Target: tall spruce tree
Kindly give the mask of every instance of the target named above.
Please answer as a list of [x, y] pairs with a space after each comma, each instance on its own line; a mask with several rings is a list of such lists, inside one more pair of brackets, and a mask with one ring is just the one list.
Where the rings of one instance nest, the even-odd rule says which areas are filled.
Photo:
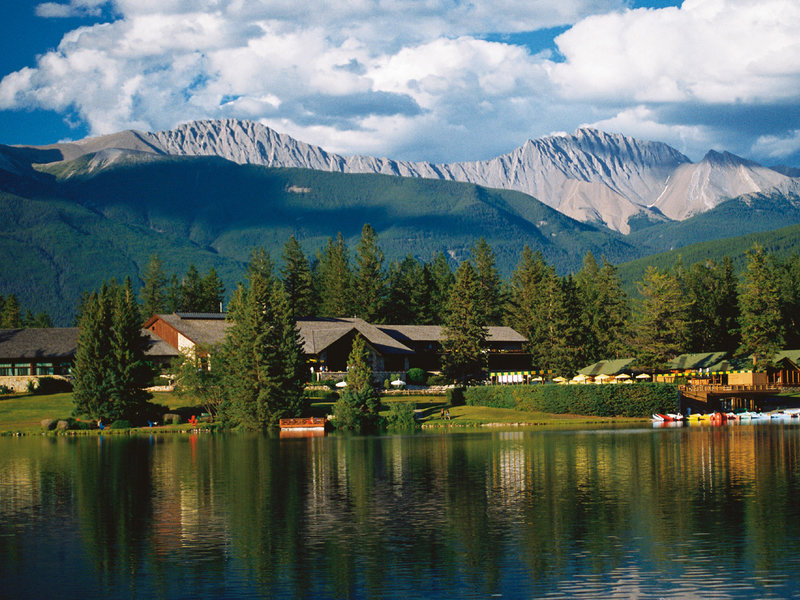
[[785, 343], [783, 328], [783, 305], [779, 269], [774, 259], [765, 252], [764, 248], [757, 244], [747, 252], [748, 262], [739, 298], [741, 309], [740, 321], [741, 333], [741, 346], [738, 353], [745, 356], [752, 355], [754, 364], [761, 365], [768, 363], [777, 352], [782, 349]]
[[377, 426], [379, 418], [380, 398], [373, 384], [373, 374], [365, 339], [358, 332], [353, 339], [351, 352], [348, 357], [346, 382], [347, 384], [333, 408], [334, 420], [337, 429], [361, 431], [373, 429]]
[[671, 273], [651, 266], [646, 269], [643, 280], [637, 284], [642, 298], [637, 302], [634, 320], [632, 345], [636, 354], [637, 361], [641, 366], [651, 369], [663, 368], [668, 361], [686, 351], [691, 333], [690, 300], [686, 299], [677, 277]]
[[237, 288], [230, 303], [228, 315], [231, 324], [227, 331], [220, 359], [228, 395], [220, 408], [221, 415], [229, 426], [252, 430], [261, 430], [277, 425], [280, 418], [298, 416], [303, 408], [303, 382], [305, 378], [305, 363], [298, 331], [289, 309], [288, 299], [282, 283], [274, 277], [272, 262], [263, 248], [253, 251], [247, 272], [246, 283]]
[[724, 351], [733, 352], [738, 348], [738, 283], [734, 273], [732, 261], [726, 256], [721, 264], [708, 260], [696, 263], [683, 270], [681, 284], [687, 299], [691, 302], [690, 311], [690, 319], [692, 326], [688, 350], [692, 352]]
[[223, 303], [225, 295], [225, 286], [212, 265], [206, 274], [200, 279], [200, 299], [198, 303], [199, 312], [219, 313], [223, 311]]
[[442, 330], [442, 372], [450, 380], [461, 383], [482, 379], [487, 366], [484, 351], [488, 334], [485, 324], [485, 313], [480, 305], [481, 299], [481, 292], [478, 285], [476, 272], [470, 262], [466, 261], [457, 270], [448, 301], [446, 321]]
[[479, 290], [480, 306], [484, 314], [483, 319], [485, 325], [497, 325], [501, 323], [503, 314], [502, 282], [497, 270], [495, 254], [482, 236], [472, 248], [472, 260], [475, 268], [477, 285]]
[[139, 293], [142, 308], [141, 309], [142, 314], [146, 319], [155, 314], [163, 312], [166, 308], [166, 293], [167, 277], [163, 270], [162, 263], [157, 254], [152, 255], [149, 262], [142, 275], [143, 285]]
[[447, 312], [447, 304], [449, 297], [451, 288], [455, 280], [454, 276], [444, 253], [440, 252], [428, 266], [431, 282], [429, 301], [429, 306], [430, 320], [432, 324], [444, 324]]
[[200, 274], [194, 264], [190, 264], [186, 274], [181, 282], [180, 309], [181, 312], [202, 312], [203, 290]]
[[316, 302], [314, 296], [314, 292], [311, 268], [307, 259], [299, 243], [292, 234], [284, 247], [282, 256], [283, 264], [280, 270], [284, 287], [287, 293], [290, 312], [295, 319], [302, 317], [311, 317], [315, 315]]
[[509, 295], [506, 323], [525, 336], [528, 340], [526, 347], [531, 356], [533, 369], [562, 373], [570, 370], [578, 357], [577, 345], [569, 333], [572, 323], [570, 323], [562, 285], [553, 268], [547, 264], [539, 251], [535, 253], [526, 245], [523, 249], [519, 264], [512, 274]]
[[429, 324], [432, 320], [430, 314], [430, 282], [423, 266], [411, 255], [407, 255], [401, 262], [393, 262], [390, 266], [388, 289], [382, 321], [395, 324]]
[[103, 284], [99, 292], [93, 293], [84, 301], [79, 319], [79, 334], [73, 370], [73, 399], [76, 414], [109, 421], [120, 419], [141, 420], [149, 395], [144, 389], [153, 374], [144, 357], [145, 341], [141, 333], [141, 318], [129, 279], [121, 286], [114, 281]]
[[325, 317], [344, 317], [353, 315], [352, 286], [352, 274], [349, 262], [349, 251], [340, 231], [335, 239], [329, 239], [327, 245], [323, 248], [318, 257], [317, 276], [315, 286], [320, 300], [319, 315]]
[[172, 313], [182, 311], [182, 288], [181, 283], [177, 275], [174, 273], [170, 276], [165, 293], [165, 309], [167, 313]]
[[377, 236], [371, 225], [365, 224], [362, 229], [361, 236], [356, 248], [355, 272], [353, 278], [353, 306], [355, 315], [369, 322], [380, 320], [386, 296], [386, 276], [383, 269], [384, 255], [377, 242]]
[[0, 328], [7, 329], [14, 329], [22, 327], [22, 320], [21, 307], [15, 295], [10, 293], [5, 299], [2, 312], [0, 315]]

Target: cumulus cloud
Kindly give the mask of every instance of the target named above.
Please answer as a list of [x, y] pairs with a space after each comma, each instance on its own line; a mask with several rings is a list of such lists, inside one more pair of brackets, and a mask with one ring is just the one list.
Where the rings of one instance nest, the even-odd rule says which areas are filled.
[[[0, 109], [40, 108], [77, 116], [97, 135], [126, 128], [163, 129], [194, 118], [237, 117], [255, 119], [298, 138], [340, 152], [447, 161], [486, 158], [520, 145], [524, 139], [588, 123], [601, 128], [669, 142], [693, 157], [723, 140], [740, 152], [766, 153], [792, 146], [793, 130], [800, 130], [800, 113], [790, 126], [769, 115], [770, 107], [797, 105], [800, 93], [800, 5], [794, 0], [686, 0], [681, 7], [628, 10], [628, 0], [497, 0], [493, 2], [456, 0], [308, 0], [72, 0], [39, 4], [36, 13], [42, 16], [114, 15], [108, 22], [79, 28], [66, 34], [57, 48], [38, 57], [35, 64], [5, 76], [0, 83]], [[557, 40], [558, 58], [505, 41], [484, 40], [557, 26], [570, 26]], [[753, 117], [749, 132], [742, 129], [742, 114]], [[760, 110], [744, 114], [740, 108], [756, 106]]]

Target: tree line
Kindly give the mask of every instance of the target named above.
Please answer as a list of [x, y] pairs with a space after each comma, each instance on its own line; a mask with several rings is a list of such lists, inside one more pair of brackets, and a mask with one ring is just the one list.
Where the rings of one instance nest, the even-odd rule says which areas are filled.
[[10, 294], [4, 298], [0, 293], [0, 329], [37, 328], [41, 328], [52, 327], [52, 321], [48, 313], [44, 312], [40, 312], [35, 314], [28, 308], [23, 311], [21, 306], [17, 298], [14, 294]]
[[[509, 325], [527, 338], [526, 349], [531, 356], [530, 368], [566, 375], [599, 360], [633, 356], [641, 367], [656, 369], [683, 352], [726, 351], [766, 361], [783, 347], [800, 345], [800, 256], [781, 259], [758, 246], [749, 251], [746, 272], [737, 277], [730, 259], [675, 265], [669, 271], [650, 266], [637, 284], [641, 297], [632, 299], [626, 296], [614, 266], [588, 252], [579, 271], [561, 277], [539, 252], [524, 246], [517, 266], [508, 279], [500, 278], [492, 248], [482, 239], [476, 241], [467, 260], [453, 273], [445, 256], [440, 253], [428, 263], [409, 256], [387, 265], [373, 228], [366, 224], [352, 256], [341, 234], [331, 239], [310, 261], [293, 235], [285, 244], [279, 269], [263, 249], [253, 252], [244, 280], [232, 293], [227, 313], [232, 325], [221, 347], [213, 349], [214, 368], [210, 371], [197, 370], [198, 363], [189, 363], [185, 373], [199, 380], [197, 386], [229, 425], [258, 429], [275, 424], [279, 418], [300, 414], [303, 406], [302, 384], [307, 375], [295, 322], [296, 318], [356, 316], [373, 323], [442, 324], [442, 373], [453, 381], [467, 382], [485, 377], [488, 326]], [[212, 296], [216, 311], [225, 289], [212, 270], [203, 278], [191, 266], [185, 278], [172, 288], [175, 299], [198, 298], [207, 289], [207, 304], [175, 304], [188, 312], [203, 312]], [[144, 275], [138, 317], [169, 310], [166, 279], [155, 256]], [[96, 304], [102, 304], [103, 290], [82, 307], [82, 330], [100, 319]], [[107, 307], [123, 304], [119, 297], [132, 297], [128, 281], [120, 291], [106, 292], [118, 300], [106, 300]], [[374, 412], [374, 398], [359, 385], [351, 391], [366, 394], [355, 403]], [[121, 356], [129, 350], [97, 347], [94, 356]], [[119, 338], [120, 325], [109, 324], [104, 335]], [[126, 376], [113, 375], [95, 379], [113, 382], [124, 380]], [[113, 314], [124, 314], [126, 310], [105, 308]], [[89, 369], [76, 359], [76, 370]]]

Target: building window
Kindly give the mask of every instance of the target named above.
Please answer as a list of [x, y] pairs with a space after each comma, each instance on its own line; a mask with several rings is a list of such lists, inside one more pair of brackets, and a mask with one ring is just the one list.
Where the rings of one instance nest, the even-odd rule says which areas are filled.
[[38, 363], [35, 367], [35, 375], [54, 375], [54, 368], [52, 363]]
[[11, 363], [0, 363], [0, 376], [11, 376], [12, 374], [12, 367]]
[[31, 364], [15, 364], [13, 370], [13, 375], [18, 376], [24, 376], [31, 375]]

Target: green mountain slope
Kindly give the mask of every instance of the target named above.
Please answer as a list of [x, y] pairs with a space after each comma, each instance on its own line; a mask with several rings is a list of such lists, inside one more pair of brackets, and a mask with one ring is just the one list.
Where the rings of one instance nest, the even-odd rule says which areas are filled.
[[521, 193], [488, 189], [469, 184], [375, 175], [351, 175], [296, 169], [274, 169], [233, 163], [217, 158], [163, 157], [133, 153], [105, 152], [39, 168], [37, 177], [18, 177], [12, 182], [17, 193], [0, 195], [0, 240], [5, 256], [15, 257], [0, 267], [0, 294], [16, 293], [34, 310], [48, 310], [58, 324], [68, 322], [81, 291], [95, 288], [103, 278], [131, 276], [136, 282], [150, 255], [158, 252], [168, 272], [183, 273], [192, 261], [202, 272], [213, 264], [231, 291], [252, 248], [263, 244], [276, 259], [290, 234], [295, 234], [310, 255], [340, 230], [353, 249], [365, 221], [378, 231], [380, 244], [389, 259], [411, 254], [426, 260], [442, 250], [456, 262], [468, 256], [475, 239], [484, 236], [497, 255], [499, 269], [506, 275], [514, 268], [524, 243], [539, 251], [563, 273], [577, 268], [588, 249], [617, 261], [637, 256], [637, 251], [618, 234], [577, 222]]
[[664, 270], [670, 269], [680, 260], [685, 266], [708, 259], [720, 262], [724, 256], [730, 256], [737, 271], [743, 270], [746, 265], [746, 253], [756, 242], [764, 247], [767, 252], [782, 256], [800, 252], [800, 223], [775, 230], [753, 233], [746, 235], [697, 243], [673, 250], [648, 256], [618, 265], [618, 273], [622, 280], [624, 288], [629, 295], [638, 295], [636, 282], [641, 281], [646, 268], [652, 265]]

